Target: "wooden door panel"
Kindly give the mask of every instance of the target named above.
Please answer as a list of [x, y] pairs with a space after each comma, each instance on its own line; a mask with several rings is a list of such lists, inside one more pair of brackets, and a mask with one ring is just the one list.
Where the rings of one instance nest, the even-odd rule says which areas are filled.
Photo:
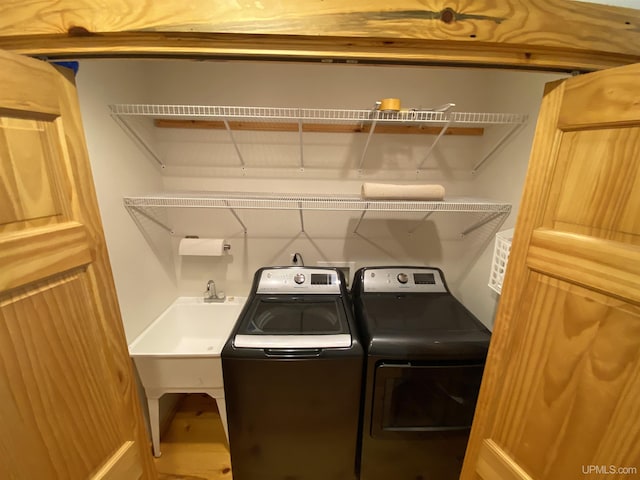
[[556, 206], [548, 212], [554, 222], [558, 222], [560, 228], [572, 231], [570, 225], [575, 225], [581, 233], [585, 231], [584, 227], [590, 227], [593, 236], [604, 238], [616, 238], [615, 233], [631, 234], [637, 237], [634, 242], [640, 245], [640, 197], [634, 194], [640, 186], [640, 163], [635, 160], [640, 157], [640, 128], [608, 128], [601, 130], [589, 130], [568, 132], [563, 135], [559, 156], [563, 164], [557, 166], [564, 174], [556, 174], [554, 189], [557, 196], [551, 199], [553, 204], [557, 202]]
[[0, 117], [0, 149], [2, 157], [2, 199], [7, 203], [0, 220], [0, 224], [4, 224], [17, 221], [60, 214], [59, 207], [54, 200], [50, 178], [49, 165], [54, 163], [48, 154], [50, 150], [47, 145], [46, 124], [37, 120], [6, 117]]
[[531, 477], [508, 455], [494, 442], [490, 440], [485, 440], [482, 445], [479, 453], [477, 471], [481, 479], [492, 479], [499, 478], [505, 480], [531, 480]]
[[539, 119], [525, 188], [476, 414], [461, 479], [496, 479], [529, 478], [537, 480], [612, 478], [610, 468], [630, 467], [640, 471], [640, 247], [640, 82], [640, 64], [578, 77], [547, 87]]
[[121, 447], [98, 472], [91, 476], [91, 480], [108, 480], [139, 479], [142, 475], [141, 461], [139, 457], [139, 451], [135, 446], [134, 442], [129, 441], [124, 443]]
[[[20, 418], [35, 418], [38, 430], [59, 478], [85, 478], [112, 453], [114, 443], [119, 445], [119, 429], [116, 412], [118, 401], [115, 391], [107, 381], [111, 376], [105, 354], [103, 334], [95, 323], [85, 320], [96, 317], [96, 312], [90, 310], [91, 303], [85, 274], [80, 271], [58, 277], [57, 281], [15, 290], [3, 297], [0, 307], [0, 355], [6, 378], [5, 384], [11, 385], [12, 395], [2, 401], [14, 403]], [[4, 433], [11, 439], [22, 427], [17, 422], [6, 426]], [[75, 453], [72, 461], [69, 455], [70, 451]]]
[[[48, 217], [55, 217], [63, 214], [64, 202], [60, 201], [59, 195], [68, 189], [68, 185], [60, 185], [59, 182], [63, 179], [59, 174], [62, 160], [61, 155], [57, 148], [58, 122], [38, 120], [34, 118], [0, 117], [0, 148], [2, 176], [0, 180], [0, 193], [7, 202], [0, 215], [0, 228], [6, 231], [8, 223]], [[33, 117], [38, 112], [21, 112], [26, 116]]]
[[135, 384], [120, 317], [93, 186], [72, 77], [66, 77], [44, 62], [22, 58], [0, 51], [0, 228], [0, 432], [0, 479], [154, 479], [156, 475], [135, 389]]
[[554, 277], [566, 280], [572, 283], [640, 303], [640, 290], [637, 283], [640, 270], [640, 258], [637, 254], [638, 248], [634, 245], [617, 241], [595, 239], [591, 236], [544, 229], [538, 229], [533, 232], [526, 265], [533, 270], [546, 273]]
[[559, 112], [557, 124], [560, 129], [564, 131], [579, 128], [600, 128], [610, 126], [637, 125], [640, 121], [640, 95], [638, 91], [637, 78], [632, 68], [638, 68], [631, 65], [631, 69], [619, 68], [607, 70], [606, 75], [585, 75], [574, 78], [566, 84], [561, 106]]
[[[65, 152], [59, 140], [65, 136], [58, 105], [47, 105], [49, 112], [25, 109], [23, 105], [10, 105], [4, 108], [5, 115], [0, 117], [0, 162], [2, 175], [0, 179], [0, 197], [4, 202], [0, 211], [0, 289], [7, 290], [90, 263], [93, 259], [87, 229], [73, 217], [71, 204], [74, 200], [65, 164]], [[40, 108], [40, 103], [28, 108]], [[50, 113], [57, 110], [56, 115]]]
[[[0, 55], [3, 67], [0, 73], [3, 87], [0, 91], [0, 115], [11, 114], [21, 115], [25, 112], [36, 112], [43, 118], [54, 118], [60, 114], [60, 95], [57, 82], [52, 81], [51, 74], [44, 69], [44, 65], [39, 65], [29, 58], [18, 55], [11, 55], [4, 51], [0, 50]], [[38, 81], [38, 89], [33, 89], [34, 85], [32, 79]]]
[[13, 235], [9, 234], [0, 235], [0, 269], [2, 273], [0, 280], [0, 290], [7, 290], [84, 265], [89, 264], [93, 259], [86, 227], [76, 222], [67, 222], [49, 227], [41, 227], [28, 229], [28, 235], [23, 231]]
[[[527, 285], [524, 301], [531, 307], [513, 322], [529, 325], [524, 335], [539, 337], [537, 341], [523, 340], [517, 345], [518, 353], [513, 358], [515, 365], [505, 379], [502, 395], [516, 401], [502, 404], [499, 409], [491, 440], [502, 447], [533, 478], [563, 479], [578, 478], [583, 464], [610, 464], [624, 441], [606, 434], [609, 429], [627, 429], [636, 399], [628, 388], [640, 388], [640, 352], [638, 346], [640, 335], [640, 307], [533, 272]], [[631, 438], [640, 434], [637, 424]], [[636, 457], [626, 457], [627, 462]], [[542, 342], [541, 331], [546, 340]]]

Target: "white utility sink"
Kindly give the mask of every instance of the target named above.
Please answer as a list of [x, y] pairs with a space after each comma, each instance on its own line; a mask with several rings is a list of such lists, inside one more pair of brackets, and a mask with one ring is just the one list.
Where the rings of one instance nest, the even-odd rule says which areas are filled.
[[166, 357], [219, 356], [245, 302], [246, 297], [229, 297], [222, 303], [205, 303], [201, 297], [179, 297], [148, 327], [129, 345], [129, 350], [132, 357]]
[[207, 393], [216, 400], [221, 419], [226, 433], [227, 429], [222, 373], [221, 352], [246, 301], [246, 297], [230, 297], [219, 303], [205, 303], [201, 297], [179, 297], [129, 345], [129, 352], [134, 361], [144, 387], [149, 409], [154, 455], [160, 457], [159, 438], [159, 411], [158, 404], [160, 397], [166, 393]]

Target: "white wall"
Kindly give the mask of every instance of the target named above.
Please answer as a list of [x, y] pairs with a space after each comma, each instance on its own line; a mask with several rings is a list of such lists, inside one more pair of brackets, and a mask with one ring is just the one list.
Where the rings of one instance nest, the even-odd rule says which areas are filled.
[[[489, 73], [489, 82], [493, 87], [486, 90], [487, 100], [504, 111], [513, 112], [527, 112], [530, 117], [526, 125], [498, 151], [493, 159], [486, 163], [476, 178], [476, 191], [479, 196], [499, 198], [512, 204], [512, 213], [498, 231], [513, 227], [516, 221], [532, 143], [545, 83], [566, 77], [567, 75], [519, 71], [500, 71], [496, 70]], [[480, 246], [474, 261], [465, 272], [459, 284], [459, 297], [467, 307], [492, 329], [499, 295], [487, 287], [494, 246], [492, 231], [491, 240], [486, 246]], [[484, 238], [480, 237], [479, 243], [484, 242]], [[493, 139], [488, 139], [489, 146]]]
[[149, 248], [154, 242], [149, 237], [156, 238], [162, 244], [168, 241], [166, 235], [159, 236], [153, 229], [140, 229], [129, 215], [123, 206], [123, 195], [141, 194], [162, 190], [162, 180], [159, 171], [150, 159], [144, 156], [140, 150], [110, 116], [107, 105], [115, 103], [144, 103], [147, 98], [149, 79], [144, 61], [83, 60], [76, 78], [88, 150], [115, 283], [127, 338], [130, 343], [175, 297], [177, 292], [173, 257], [165, 255], [162, 247]]
[[[162, 131], [158, 146], [168, 164], [164, 185], [170, 190], [225, 190], [273, 192], [359, 193], [363, 181], [432, 182], [443, 183], [449, 195], [472, 195], [474, 187], [470, 171], [474, 148], [483, 139], [446, 138], [417, 175], [415, 165], [424, 156], [434, 136], [374, 136], [365, 159], [363, 176], [359, 176], [357, 167], [367, 136], [360, 134], [305, 134], [304, 171], [300, 172], [298, 138], [296, 134], [236, 132], [248, 168], [242, 170], [225, 132], [175, 132]], [[305, 234], [301, 234], [298, 212], [238, 212], [250, 230], [246, 239], [229, 212], [184, 212], [174, 215], [173, 225], [178, 235], [191, 234], [228, 238], [232, 246], [230, 258], [178, 258], [179, 286], [181, 294], [199, 294], [208, 278], [213, 278], [229, 293], [246, 296], [255, 270], [262, 265], [289, 264], [291, 252], [301, 251], [307, 266], [322, 261], [352, 261], [357, 266], [388, 264], [424, 264], [442, 266], [454, 286], [460, 273], [458, 258], [464, 257], [467, 249], [457, 237], [464, 219], [457, 215], [438, 215], [426, 222], [412, 235], [407, 234], [423, 215], [403, 216], [366, 216], [359, 229], [360, 236], [351, 234], [360, 214], [323, 213], [305, 213]], [[153, 76], [158, 79], [151, 94], [157, 102], [253, 106], [279, 106], [325, 108], [370, 108], [378, 99], [395, 96], [407, 107], [433, 106], [455, 101], [459, 110], [482, 110], [487, 106], [482, 95], [488, 72], [435, 68], [354, 66], [317, 64], [194, 62], [172, 62], [152, 65]], [[190, 142], [169, 142], [186, 136]]]
[[[122, 206], [122, 196], [161, 190], [197, 190], [358, 193], [363, 181], [442, 183], [450, 195], [481, 196], [514, 203], [514, 212], [501, 228], [514, 224], [543, 84], [559, 75], [494, 70], [275, 63], [166, 61], [100, 61], [82, 63], [78, 80], [97, 189], [127, 334], [132, 338], [178, 295], [201, 295], [207, 280], [212, 277], [229, 295], [247, 295], [254, 271], [264, 265], [289, 264], [291, 252], [301, 252], [308, 266], [320, 261], [353, 261], [355, 266], [404, 264], [433, 265], [443, 268], [453, 292], [484, 322], [491, 326], [497, 298], [487, 286], [493, 238], [499, 222], [493, 222], [462, 239], [459, 233], [478, 218], [468, 214], [434, 214], [420, 225], [421, 215], [366, 215], [356, 236], [352, 232], [360, 214], [326, 213], [304, 213], [305, 233], [301, 233], [298, 212], [238, 211], [249, 231], [246, 238], [230, 212], [182, 210], [168, 212], [167, 222], [177, 231], [174, 237], [147, 221], [139, 228]], [[457, 111], [498, 111], [530, 114], [530, 122], [474, 177], [470, 172], [480, 154], [489, 150], [502, 130], [495, 129], [478, 138], [445, 137], [417, 174], [416, 170], [434, 136], [374, 135], [360, 174], [357, 169], [367, 135], [360, 134], [304, 134], [304, 172], [300, 169], [298, 134], [259, 132], [235, 132], [247, 166], [243, 170], [225, 132], [156, 129], [149, 142], [168, 166], [162, 172], [107, 115], [107, 103], [140, 103], [310, 107], [315, 108], [370, 108], [378, 98], [399, 97], [405, 107], [428, 107], [454, 101]], [[186, 234], [227, 238], [232, 246], [231, 255], [222, 258], [176, 257], [178, 239]]]
[[[169, 62], [150, 65], [156, 82], [151, 93], [154, 102], [257, 106], [281, 106], [327, 108], [368, 108], [378, 99], [396, 95], [406, 107], [431, 106], [454, 101], [457, 111], [503, 111], [529, 114], [532, 120], [474, 178], [470, 172], [480, 152], [487, 152], [503, 130], [490, 131], [480, 140], [461, 137], [445, 137], [417, 175], [415, 169], [434, 137], [377, 135], [372, 141], [360, 176], [357, 167], [367, 135], [305, 135], [305, 171], [300, 172], [297, 134], [236, 132], [247, 167], [242, 169], [225, 132], [162, 131], [156, 145], [168, 164], [165, 174], [165, 187], [170, 190], [212, 190], [358, 193], [363, 181], [414, 182], [442, 183], [450, 195], [476, 195], [514, 203], [514, 212], [502, 229], [514, 223], [543, 85], [559, 75], [489, 70], [301, 64], [207, 62]], [[452, 289], [482, 321], [491, 326], [497, 298], [487, 286], [490, 258], [498, 222], [493, 222], [460, 240], [459, 232], [476, 218], [457, 214], [435, 214], [409, 235], [421, 216], [366, 216], [356, 236], [351, 233], [359, 215], [305, 213], [305, 234], [301, 234], [297, 212], [238, 212], [250, 230], [247, 239], [229, 212], [184, 212], [175, 213], [172, 223], [178, 233], [228, 238], [233, 248], [229, 258], [177, 258], [180, 294], [199, 294], [208, 278], [214, 278], [229, 294], [246, 295], [254, 270], [263, 265], [288, 264], [291, 252], [300, 251], [308, 265], [321, 261], [354, 261], [355, 265], [424, 264], [443, 267]]]

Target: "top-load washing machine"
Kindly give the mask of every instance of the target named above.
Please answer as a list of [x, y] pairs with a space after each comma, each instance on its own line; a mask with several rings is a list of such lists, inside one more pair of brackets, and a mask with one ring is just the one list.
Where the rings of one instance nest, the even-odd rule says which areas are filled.
[[361, 480], [417, 479], [428, 480], [458, 479], [473, 417], [491, 333], [449, 292], [442, 270], [426, 267], [368, 267], [357, 271], [351, 293], [366, 357], [361, 456]]
[[222, 352], [223, 372], [233, 480], [353, 480], [357, 478], [356, 470], [359, 420], [364, 355], [357, 333], [343, 275], [337, 269], [294, 267], [261, 268], [256, 273], [250, 295], [231, 335]]

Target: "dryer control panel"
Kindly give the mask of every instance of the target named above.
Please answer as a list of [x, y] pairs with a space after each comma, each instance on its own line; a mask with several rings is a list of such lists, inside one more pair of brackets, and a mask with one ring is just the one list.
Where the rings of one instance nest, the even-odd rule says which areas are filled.
[[388, 268], [372, 268], [364, 270], [363, 283], [363, 288], [364, 292], [409, 292], [432, 293], [447, 293], [447, 289], [444, 283], [440, 270], [430, 268], [394, 267]]
[[261, 294], [294, 294], [298, 293], [311, 294], [341, 294], [341, 289], [340, 278], [335, 270], [300, 267], [292, 267], [288, 268], [268, 268], [263, 270], [260, 277], [256, 293]]

